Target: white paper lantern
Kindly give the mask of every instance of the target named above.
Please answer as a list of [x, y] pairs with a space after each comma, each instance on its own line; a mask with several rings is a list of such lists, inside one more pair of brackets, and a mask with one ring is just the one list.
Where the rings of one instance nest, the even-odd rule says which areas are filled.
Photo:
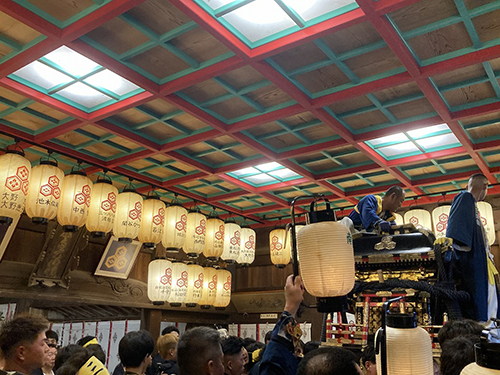
[[432, 217], [434, 233], [437, 238], [446, 237], [446, 232], [451, 206], [449, 205], [442, 205], [444, 206], [439, 206], [435, 208], [432, 212]]
[[474, 362], [469, 364], [465, 367], [463, 369], [460, 373], [460, 375], [500, 375], [500, 370], [498, 369], [492, 369], [481, 366], [480, 366], [476, 363]]
[[40, 164], [32, 168], [28, 192], [26, 199], [26, 214], [32, 219], [33, 223], [46, 223], [56, 217], [60, 198], [62, 185], [64, 178], [64, 173], [61, 169], [57, 167], [57, 161], [50, 159], [42, 159]]
[[88, 178], [83, 170], [74, 170], [64, 177], [57, 215], [57, 220], [64, 230], [70, 232], [77, 231], [79, 227], [83, 226], [86, 222], [91, 202], [91, 193], [92, 181]]
[[237, 259], [237, 263], [246, 266], [250, 265], [254, 261], [255, 257], [256, 238], [256, 234], [254, 230], [247, 226], [241, 227], [241, 242], [240, 251], [239, 255]]
[[224, 243], [225, 225], [223, 221], [219, 217], [214, 214], [207, 219], [206, 231], [205, 246], [203, 251], [203, 255], [210, 261], [215, 261], [222, 255], [224, 248]]
[[187, 307], [195, 307], [202, 298], [204, 279], [204, 272], [203, 267], [195, 264], [188, 264], [188, 281], [187, 294], [185, 302]]
[[139, 234], [142, 211], [143, 201], [141, 196], [134, 191], [136, 190], [129, 188], [125, 188], [124, 191], [117, 196], [117, 209], [113, 229], [113, 234], [120, 239], [119, 241], [131, 241]]
[[283, 268], [290, 262], [291, 258], [291, 251], [290, 240], [287, 241], [287, 231], [281, 227], [277, 227], [272, 230], [269, 235], [270, 250], [271, 262], [279, 268]]
[[110, 232], [113, 228], [117, 206], [116, 203], [118, 193], [118, 189], [112, 185], [111, 179], [107, 178], [99, 178], [92, 188], [91, 198], [91, 202], [87, 219], [86, 226], [89, 231], [95, 237], [103, 237], [106, 233]]
[[211, 267], [204, 267], [203, 270], [204, 275], [203, 278], [203, 286], [202, 297], [198, 303], [202, 309], [207, 309], [214, 304], [216, 298], [217, 292], [217, 281], [218, 283], [217, 274], [217, 270]]
[[395, 213], [394, 214], [395, 220], [394, 220], [397, 226], [398, 225], [402, 225], [404, 224], [404, 220], [403, 216], [399, 215], [401, 214]]
[[180, 248], [182, 248], [185, 242], [187, 222], [187, 209], [177, 203], [173, 203], [165, 209], [165, 222], [162, 243], [167, 252], [178, 252]]
[[170, 295], [172, 282], [172, 263], [165, 259], [155, 259], [149, 263], [148, 270], [148, 298], [152, 301], [154, 305], [159, 305], [164, 304], [164, 302], [168, 300]]
[[228, 270], [224, 269], [217, 269], [217, 293], [214, 305], [217, 308], [224, 308], [229, 305], [231, 296], [231, 274]]
[[482, 201], [477, 203], [477, 207], [480, 215], [481, 221], [486, 232], [487, 238], [488, 236], [488, 240], [490, 247], [495, 241], [495, 231], [493, 211], [490, 203]]
[[328, 221], [309, 224], [299, 230], [297, 234], [297, 246], [298, 256], [300, 260], [299, 264], [300, 272], [305, 288], [312, 295], [318, 297], [329, 297], [342, 296], [347, 294], [353, 289], [355, 276], [354, 259], [351, 233], [347, 227], [337, 222]]
[[228, 219], [225, 224], [224, 250], [221, 256], [221, 259], [228, 263], [234, 263], [238, 259], [240, 250], [241, 238], [241, 230], [240, 226], [231, 219]]
[[24, 152], [16, 150], [7, 150], [6, 153], [0, 156], [0, 223], [10, 225], [14, 219], [19, 218], [24, 209], [26, 198], [28, 192], [31, 167], [30, 161], [24, 157]]
[[142, 242], [145, 247], [149, 248], [153, 248], [162, 240], [165, 220], [165, 205], [157, 196], [148, 196], [143, 203], [143, 209], [140, 229], [138, 236], [139, 241]]
[[[422, 327], [406, 328], [396, 328], [389, 326], [389, 321], [386, 330], [387, 360], [387, 375], [433, 375], [432, 343], [429, 334]], [[381, 366], [382, 360], [380, 352], [376, 357], [377, 374], [382, 374], [382, 368]], [[380, 329], [376, 336], [380, 334]], [[377, 342], [377, 336], [374, 341]]]
[[421, 209], [414, 209], [407, 211], [404, 215], [404, 220], [405, 224], [414, 224], [415, 228], [420, 229], [425, 228], [430, 230], [432, 227], [431, 215], [427, 210]]
[[188, 266], [181, 262], [174, 262], [172, 265], [172, 285], [170, 295], [168, 301], [172, 307], [178, 307], [185, 302], [187, 296], [188, 280]]
[[206, 227], [206, 217], [199, 212], [190, 212], [187, 217], [186, 239], [183, 247], [183, 251], [190, 257], [198, 257], [203, 251], [205, 247]]

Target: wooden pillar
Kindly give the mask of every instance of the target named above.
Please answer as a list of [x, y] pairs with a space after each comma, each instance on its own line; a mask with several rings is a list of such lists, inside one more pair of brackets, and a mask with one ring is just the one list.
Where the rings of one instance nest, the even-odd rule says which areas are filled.
[[162, 318], [162, 310], [154, 309], [142, 309], [141, 314], [141, 329], [147, 330], [152, 336], [156, 345], [156, 340], [161, 334], [160, 330]]

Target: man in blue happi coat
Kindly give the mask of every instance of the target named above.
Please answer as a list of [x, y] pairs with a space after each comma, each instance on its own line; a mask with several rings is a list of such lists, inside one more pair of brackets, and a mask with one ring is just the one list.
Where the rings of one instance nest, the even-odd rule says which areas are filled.
[[483, 174], [474, 174], [468, 181], [467, 191], [463, 191], [453, 199], [448, 222], [446, 236], [453, 240], [453, 246], [458, 268], [462, 281], [462, 287], [471, 295], [472, 301], [465, 309], [464, 316], [486, 323], [491, 318], [500, 318], [498, 309], [499, 303], [499, 297], [497, 281], [498, 273], [493, 262], [493, 257], [491, 253], [485, 229], [482, 224], [476, 203], [483, 200], [487, 194], [488, 180]]
[[388, 189], [383, 197], [375, 195], [368, 195], [361, 199], [359, 203], [354, 208], [352, 212], [348, 216], [352, 221], [356, 229], [364, 229], [367, 231], [372, 231], [375, 229], [384, 232], [389, 232], [390, 226], [395, 224], [394, 211], [398, 209], [405, 199], [405, 191], [399, 186], [393, 186]]

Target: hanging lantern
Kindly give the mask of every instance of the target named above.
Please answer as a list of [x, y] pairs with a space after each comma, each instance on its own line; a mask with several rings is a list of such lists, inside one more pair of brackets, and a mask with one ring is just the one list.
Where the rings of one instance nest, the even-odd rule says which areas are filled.
[[186, 236], [187, 216], [187, 211], [176, 199], [165, 211], [165, 222], [162, 243], [167, 252], [178, 252], [179, 250], [184, 244]]
[[33, 223], [41, 224], [45, 224], [56, 217], [58, 208], [59, 200], [61, 196], [61, 189], [64, 177], [64, 172], [57, 167], [57, 161], [51, 157], [46, 159], [41, 159], [39, 165], [32, 168], [28, 193], [26, 199], [26, 214], [31, 218]]
[[214, 209], [207, 219], [206, 232], [205, 247], [203, 251], [203, 255], [210, 261], [215, 261], [222, 255], [224, 248], [224, 241], [225, 225], [223, 221], [219, 218], [217, 214]]
[[500, 333], [500, 328], [492, 328], [489, 330], [483, 330], [479, 343], [474, 344], [475, 360], [476, 361], [469, 364], [461, 371], [460, 375], [500, 375], [500, 343], [491, 341], [489, 339], [490, 332], [494, 330]]
[[205, 246], [206, 228], [206, 217], [198, 211], [193, 211], [188, 213], [187, 218], [186, 239], [183, 247], [183, 251], [190, 257], [197, 258], [199, 254], [203, 252]]
[[445, 237], [451, 206], [449, 205], [443, 205], [435, 208], [432, 212], [432, 217], [434, 233], [437, 238]]
[[240, 252], [236, 262], [244, 266], [248, 266], [254, 261], [255, 257], [256, 239], [256, 235], [255, 231], [248, 226], [242, 226], [241, 229], [241, 241]]
[[31, 167], [30, 161], [24, 157], [24, 152], [21, 150], [7, 150], [6, 153], [0, 156], [0, 196], [2, 199], [0, 203], [0, 224], [11, 224], [13, 220], [19, 218], [24, 209], [26, 198], [28, 192]]
[[138, 236], [139, 241], [142, 242], [144, 247], [149, 248], [155, 248], [156, 244], [162, 241], [165, 218], [165, 205], [155, 193], [147, 196], [144, 202], [140, 230]]
[[242, 228], [238, 225], [233, 218], [229, 218], [225, 223], [224, 245], [224, 249], [222, 254], [221, 259], [228, 263], [234, 263], [239, 257], [241, 236], [240, 232]]
[[113, 226], [113, 234], [117, 237], [119, 241], [123, 241], [130, 242], [139, 234], [142, 211], [143, 200], [130, 183], [117, 197], [117, 208], [114, 225]]
[[165, 259], [155, 259], [149, 263], [148, 270], [148, 298], [152, 301], [154, 305], [163, 305], [169, 298], [171, 292], [172, 280], [172, 263]]
[[413, 209], [408, 211], [404, 215], [404, 220], [405, 224], [414, 224], [415, 228], [420, 229], [424, 228], [428, 229], [432, 228], [431, 216], [429, 212], [423, 209]]
[[[378, 329], [375, 340], [378, 345], [384, 345], [381, 341], [385, 340], [385, 360], [383, 358], [383, 350], [377, 350], [376, 360], [377, 374], [385, 374], [382, 370], [384, 360], [387, 364], [387, 370], [386, 375], [433, 375], [432, 343], [429, 334], [422, 327], [417, 327], [416, 316], [413, 314], [388, 314], [386, 320], [386, 327]], [[404, 363], [404, 367], [400, 365]]]
[[58, 207], [57, 216], [57, 220], [65, 232], [76, 232], [78, 228], [84, 225], [87, 219], [91, 200], [92, 181], [87, 177], [85, 171], [81, 169], [74, 169], [67, 175], [64, 178], [62, 186], [61, 196]]
[[217, 292], [217, 270], [211, 267], [203, 267], [203, 284], [202, 297], [198, 303], [202, 309], [207, 309], [214, 304], [216, 298]]
[[86, 227], [93, 237], [104, 237], [106, 233], [110, 232], [113, 228], [117, 206], [116, 203], [118, 193], [118, 189], [112, 185], [111, 179], [107, 175], [103, 176], [100, 176], [92, 187], [91, 200], [88, 217], [87, 218]]
[[481, 201], [477, 203], [477, 207], [479, 212], [480, 218], [484, 228], [487, 235], [488, 240], [490, 247], [495, 241], [495, 232], [494, 219], [492, 207], [488, 202]]
[[290, 262], [291, 258], [291, 248], [290, 241], [288, 237], [287, 232], [284, 227], [278, 226], [271, 231], [269, 235], [270, 249], [271, 261], [279, 268], [283, 268]]
[[204, 270], [201, 266], [194, 264], [188, 264], [188, 279], [187, 294], [185, 302], [187, 307], [195, 307], [202, 298], [204, 279]]
[[[300, 229], [297, 234], [297, 248], [300, 272], [306, 290], [312, 295], [318, 297], [333, 297], [347, 295], [353, 289], [355, 275], [352, 237], [348, 228], [338, 222], [330, 221], [311, 223]], [[279, 241], [285, 237], [285, 231], [283, 228], [276, 236], [275, 243], [280, 243]], [[291, 256], [287, 255], [286, 261]]]
[[231, 296], [231, 273], [226, 269], [217, 269], [217, 293], [214, 305], [216, 308], [220, 309], [224, 308], [229, 305]]
[[188, 266], [181, 262], [174, 262], [172, 266], [172, 286], [170, 294], [168, 301], [172, 307], [180, 307], [185, 301], [187, 296], [188, 280]]
[[398, 225], [402, 225], [404, 224], [404, 220], [402, 216], [400, 214], [396, 213], [394, 213], [395, 220], [394, 220], [397, 226]]

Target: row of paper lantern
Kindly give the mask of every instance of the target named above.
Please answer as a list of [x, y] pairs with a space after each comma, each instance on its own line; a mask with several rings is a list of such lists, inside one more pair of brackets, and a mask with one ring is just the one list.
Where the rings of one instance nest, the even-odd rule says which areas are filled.
[[[412, 224], [417, 228], [425, 228], [429, 229], [433, 228], [433, 231], [437, 238], [446, 236], [446, 232], [451, 206], [452, 205], [442, 205], [437, 207], [430, 213], [429, 211], [422, 209], [414, 209], [407, 211], [404, 215], [404, 217], [398, 214], [395, 214], [396, 220], [396, 224], [400, 225], [405, 224]], [[477, 206], [481, 221], [485, 229], [488, 239], [489, 244], [492, 245], [495, 241], [495, 232], [493, 210], [491, 204], [483, 201], [481, 202], [477, 202]]]
[[[270, 254], [271, 262], [279, 268], [283, 268], [290, 263], [292, 255], [291, 242], [291, 231], [283, 227], [278, 226], [273, 229], [269, 234]], [[295, 225], [296, 233], [298, 233], [300, 229], [306, 225], [299, 225]]]
[[180, 262], [172, 262], [166, 259], [157, 259], [150, 262], [148, 269], [148, 298], [155, 304], [162, 304], [166, 302], [175, 307], [179, 307], [183, 303], [188, 307], [194, 307], [199, 304], [202, 308], [208, 308], [212, 306], [219, 308], [225, 307], [229, 304], [231, 296], [231, 273], [225, 269], [217, 269], [210, 267], [205, 267], [195, 264], [187, 264]]
[[83, 170], [74, 170], [66, 176], [54, 160], [42, 160], [39, 165], [32, 168], [29, 161], [21, 153], [10, 150], [0, 157], [0, 192], [2, 199], [0, 203], [0, 222], [9, 223], [19, 217], [25, 207], [27, 215], [35, 222], [40, 223], [56, 218], [66, 231], [75, 231], [84, 224], [93, 235], [102, 236], [110, 231], [121, 240], [131, 240], [137, 237], [146, 246], [152, 247], [161, 241], [167, 250], [177, 250], [181, 248], [190, 256], [195, 257], [202, 253], [210, 260], [216, 260], [220, 257], [227, 262], [236, 262], [247, 265], [253, 262], [255, 255], [256, 232], [247, 226], [242, 228], [233, 220], [224, 222], [215, 215], [211, 215], [208, 219], [199, 212], [189, 212], [179, 204], [173, 204], [168, 207], [157, 196], [151, 195], [144, 200], [133, 188], [125, 188], [121, 194], [112, 184], [110, 179], [99, 178], [94, 185]]

